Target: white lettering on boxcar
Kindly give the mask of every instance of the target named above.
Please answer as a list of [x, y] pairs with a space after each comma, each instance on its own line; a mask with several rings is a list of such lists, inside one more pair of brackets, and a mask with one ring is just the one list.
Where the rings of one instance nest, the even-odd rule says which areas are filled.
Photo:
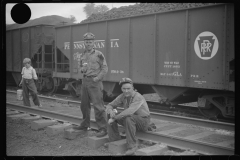
[[162, 67], [167, 68], [180, 68], [179, 62], [177, 61], [164, 61], [164, 66]]
[[111, 70], [111, 73], [116, 74], [123, 74], [125, 72], [122, 70]]
[[164, 72], [166, 73], [160, 73], [161, 76], [170, 76], [181, 77], [182, 75], [182, 74], [178, 72], [174, 72], [170, 73], [172, 72], [168, 73]]
[[[73, 47], [74, 51], [76, 49], [85, 49], [84, 41], [77, 41], [73, 43]], [[96, 49], [99, 48], [105, 48], [105, 40], [95, 40], [94, 46]], [[110, 47], [113, 48], [118, 48], [119, 46], [118, 41], [120, 40], [118, 39], [110, 39]], [[64, 48], [65, 50], [69, 50], [70, 48], [70, 42], [64, 42]]]
[[194, 82], [200, 84], [206, 83], [206, 81], [195, 80]]
[[203, 43], [201, 43], [201, 53], [202, 51], [204, 56], [206, 52], [211, 52], [210, 46], [211, 48], [212, 44], [213, 43], [209, 43], [211, 42], [207, 40], [203, 40]]

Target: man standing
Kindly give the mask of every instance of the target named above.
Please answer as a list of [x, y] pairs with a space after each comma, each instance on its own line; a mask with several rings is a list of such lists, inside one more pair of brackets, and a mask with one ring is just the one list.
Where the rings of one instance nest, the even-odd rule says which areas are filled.
[[[125, 127], [126, 137], [127, 144], [128, 150], [125, 154], [126, 155], [132, 155], [138, 149], [136, 136], [135, 135], [137, 130], [143, 131], [147, 131], [151, 121], [150, 118], [150, 114], [148, 106], [145, 99], [144, 98], [141, 94], [135, 91], [134, 90], [133, 84], [131, 79], [129, 78], [122, 78], [122, 79], [119, 83], [120, 86], [123, 93], [121, 94], [114, 100], [106, 106], [106, 111], [110, 118], [108, 121], [108, 125], [107, 127], [109, 139], [110, 142], [118, 140], [122, 139], [121, 138], [121, 137], [118, 130], [118, 124], [119, 124]], [[123, 107], [124, 109], [120, 114], [116, 115], [114, 111], [117, 107]], [[109, 143], [107, 143], [103, 146], [107, 147]]]
[[90, 112], [91, 110], [90, 101], [93, 103], [95, 118], [99, 131], [96, 136], [98, 137], [102, 137], [106, 135], [107, 135], [107, 124], [105, 110], [103, 100], [103, 86], [102, 81], [103, 77], [107, 74], [108, 69], [104, 55], [99, 51], [94, 49], [94, 42], [95, 36], [91, 33], [87, 32], [89, 33], [84, 34], [83, 39], [84, 37], [85, 50], [83, 54], [80, 59], [81, 74], [82, 72], [83, 74], [81, 93], [81, 109], [83, 116], [83, 122], [77, 127], [73, 127], [74, 129], [79, 130], [87, 130], [88, 127], [90, 127]]

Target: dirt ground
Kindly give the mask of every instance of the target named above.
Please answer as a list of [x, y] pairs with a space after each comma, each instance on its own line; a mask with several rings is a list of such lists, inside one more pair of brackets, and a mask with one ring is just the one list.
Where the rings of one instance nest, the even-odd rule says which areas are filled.
[[[40, 129], [42, 130], [35, 131], [30, 128], [30, 122], [24, 122], [18, 119], [15, 120], [7, 121], [6, 126], [7, 131], [6, 132], [6, 155], [9, 156], [91, 156], [112, 156], [116, 155], [108, 151], [108, 149], [102, 146], [97, 149], [91, 149], [89, 146], [88, 148], [87, 139], [88, 136], [93, 136], [97, 133], [94, 131], [90, 131], [83, 135], [79, 135], [76, 139], [72, 140], [65, 139], [63, 133], [57, 135], [51, 136], [47, 135], [45, 129]], [[140, 141], [138, 148], [142, 148], [153, 145], [153, 143]]]
[[[58, 135], [50, 136], [46, 134], [46, 130], [43, 129], [38, 131], [33, 131], [30, 127], [30, 123], [26, 122], [22, 122], [19, 120], [14, 120], [6, 123], [7, 130], [6, 135], [7, 145], [6, 152], [8, 156], [68, 156], [91, 155], [112, 155], [108, 150], [103, 147], [95, 150], [88, 147], [87, 142], [87, 138], [83, 135], [78, 136], [75, 140], [69, 140], [64, 138], [63, 133]], [[94, 135], [95, 131], [89, 131], [89, 136]]]
[[[94, 136], [97, 132], [93, 130], [84, 135], [79, 135], [75, 140], [69, 140], [64, 138], [64, 132], [57, 135], [51, 136], [47, 135], [46, 130], [42, 129], [38, 131], [31, 130], [31, 122], [24, 122], [19, 119], [15, 119], [17, 120], [6, 121], [6, 155], [9, 156], [84, 156], [88, 155], [97, 156], [108, 156], [113, 154], [108, 151], [109, 150], [103, 147], [103, 146], [97, 149], [92, 149], [88, 147], [87, 142], [87, 136]], [[55, 102], [46, 101], [40, 100], [44, 110], [54, 111], [59, 112], [65, 113], [77, 116], [81, 115], [79, 107], [67, 107]], [[15, 96], [11, 94], [7, 94], [7, 101], [18, 104], [22, 104], [22, 102], [17, 100]], [[143, 143], [139, 143], [139, 149], [153, 144]], [[31, 100], [30, 101], [32, 106], [34, 106]]]

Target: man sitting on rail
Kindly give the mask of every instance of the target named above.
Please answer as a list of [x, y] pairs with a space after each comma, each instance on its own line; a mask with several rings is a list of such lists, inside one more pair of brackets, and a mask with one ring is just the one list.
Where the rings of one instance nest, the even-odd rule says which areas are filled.
[[[109, 138], [109, 142], [116, 141], [121, 139], [121, 137], [118, 130], [118, 126], [117, 125], [119, 124], [125, 127], [127, 146], [128, 149], [125, 155], [132, 155], [138, 149], [136, 135], [135, 137], [136, 131], [136, 130], [147, 131], [150, 124], [150, 114], [148, 106], [145, 99], [144, 98], [141, 94], [134, 90], [133, 84], [131, 79], [129, 78], [122, 78], [122, 79], [119, 83], [120, 86], [123, 93], [121, 94], [114, 100], [106, 106], [106, 114], [107, 112], [109, 118], [107, 128]], [[120, 114], [116, 115], [113, 109], [115, 109], [118, 107], [123, 107], [124, 109]], [[109, 143], [107, 143], [103, 145], [107, 148]]]

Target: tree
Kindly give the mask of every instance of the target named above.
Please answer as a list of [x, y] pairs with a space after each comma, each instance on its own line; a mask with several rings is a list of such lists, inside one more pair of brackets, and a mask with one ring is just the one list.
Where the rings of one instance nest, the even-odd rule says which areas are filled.
[[110, 9], [105, 5], [99, 5], [95, 7], [96, 14], [97, 13], [104, 13], [108, 11]]
[[95, 4], [93, 3], [89, 3], [85, 5], [83, 9], [83, 10], [86, 14], [86, 16], [87, 18], [91, 16], [93, 14], [100, 13], [104, 13], [108, 11], [110, 9], [105, 5], [101, 5], [95, 6]]
[[89, 3], [85, 5], [83, 9], [83, 10], [86, 14], [87, 19], [91, 14], [95, 13], [94, 12], [95, 3], [94, 5], [94, 3]]
[[70, 15], [69, 19], [70, 17], [70, 19], [73, 23], [77, 21], [76, 20], [75, 16], [71, 15]]

